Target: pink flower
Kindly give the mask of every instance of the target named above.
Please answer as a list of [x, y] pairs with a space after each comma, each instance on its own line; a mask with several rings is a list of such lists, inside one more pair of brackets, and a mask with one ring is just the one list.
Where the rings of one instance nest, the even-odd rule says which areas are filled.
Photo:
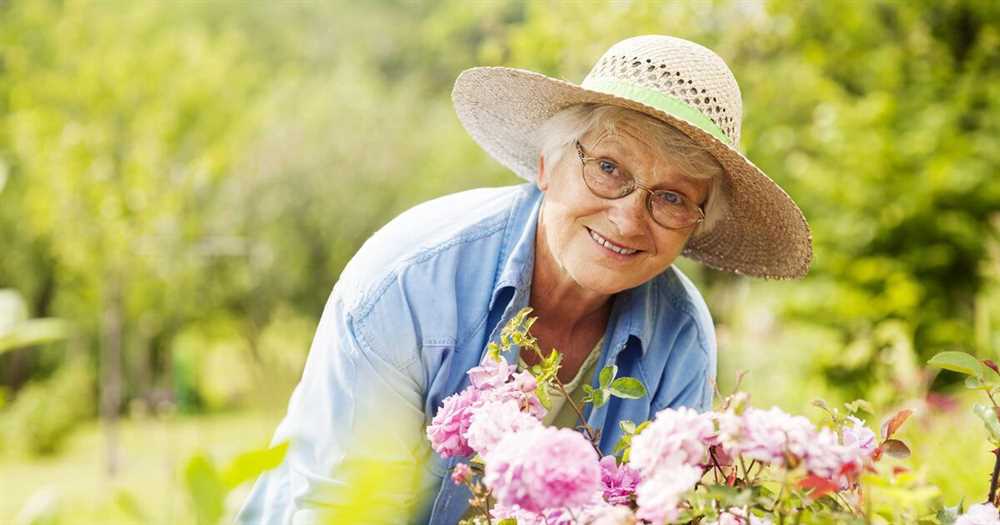
[[840, 440], [832, 430], [825, 428], [820, 430], [816, 436], [813, 445], [807, 450], [805, 458], [807, 471], [830, 480], [837, 484], [841, 490], [847, 489], [855, 484], [865, 465], [870, 459], [876, 447], [874, 433], [865, 427], [860, 419], [848, 416], [852, 423], [852, 427], [844, 427]]
[[[446, 398], [426, 431], [433, 449], [444, 458], [469, 455], [475, 452], [482, 454], [492, 448], [504, 433], [534, 426], [527, 418], [533, 418], [539, 423], [547, 412], [534, 392], [537, 384], [533, 376], [528, 372], [511, 373], [516, 368], [503, 361], [495, 361], [488, 357], [482, 365], [468, 371], [471, 385], [461, 392]], [[470, 445], [469, 429], [475, 413], [485, 409], [494, 415], [481, 417], [482, 422], [471, 434], [474, 445]], [[503, 405], [511, 402], [516, 410], [506, 410], [504, 418], [491, 422], [487, 420], [500, 413], [495, 405]], [[525, 412], [525, 417], [517, 416], [513, 412]]]
[[525, 393], [534, 393], [537, 387], [537, 381], [533, 375], [529, 372], [518, 372], [513, 375], [512, 388]]
[[477, 404], [479, 400], [479, 392], [471, 388], [467, 388], [461, 392], [448, 397], [443, 402], [438, 412], [427, 429], [427, 435], [434, 450], [444, 458], [456, 456], [467, 456], [473, 452], [466, 440], [465, 435], [471, 422], [472, 410]]
[[606, 504], [589, 507], [582, 510], [579, 517], [579, 522], [585, 525], [633, 525], [638, 522], [634, 513], [629, 507], [623, 506], [615, 506]]
[[730, 413], [721, 414], [716, 417], [719, 424], [719, 440], [730, 454], [737, 455], [771, 464], [784, 465], [789, 454], [797, 458], [803, 458], [814, 440], [816, 433], [814, 425], [806, 418], [787, 414], [776, 407], [766, 410], [749, 408], [740, 416]]
[[527, 511], [517, 506], [509, 507], [498, 505], [491, 509], [491, 516], [495, 519], [499, 521], [506, 519], [512, 519], [516, 520], [517, 525], [577, 525], [573, 517], [566, 509], [558, 508], [553, 508], [537, 513]]
[[670, 469], [660, 469], [655, 476], [649, 479], [644, 479], [639, 485], [637, 491], [637, 517], [658, 525], [668, 521], [674, 521], [678, 518], [681, 503], [686, 492], [693, 488], [702, 477], [702, 471], [699, 467], [687, 465], [679, 465]]
[[471, 480], [473, 474], [471, 469], [467, 463], [459, 463], [454, 466], [451, 476], [452, 482], [456, 485], [461, 485]]
[[593, 502], [600, 491], [600, 470], [597, 454], [587, 440], [579, 433], [569, 429], [557, 429], [549, 427], [540, 427], [535, 429], [509, 434], [487, 455], [484, 483], [493, 493], [499, 506], [511, 508], [517, 507], [528, 512], [540, 513], [548, 509], [569, 508], [577, 507]]
[[480, 391], [483, 403], [500, 403], [513, 400], [521, 410], [528, 413], [540, 421], [544, 418], [547, 411], [541, 404], [535, 392], [536, 381], [528, 372], [520, 372], [513, 375], [513, 380], [506, 383], [497, 385], [491, 388]]
[[847, 416], [852, 424], [850, 427], [845, 426], [842, 430], [842, 444], [847, 447], [858, 450], [860, 455], [867, 457], [871, 456], [876, 448], [876, 436], [870, 429], [865, 426], [863, 421], [853, 416]]
[[662, 470], [669, 470], [682, 465], [697, 465], [704, 462], [709, 445], [714, 444], [715, 430], [711, 414], [700, 414], [689, 407], [679, 409], [666, 409], [659, 412], [651, 425], [632, 439], [629, 465], [641, 474], [644, 479], [655, 475]]
[[639, 472], [626, 465], [618, 465], [615, 456], [605, 456], [600, 460], [602, 489], [605, 501], [613, 505], [627, 505], [634, 494], [640, 479]]
[[527, 511], [517, 506], [507, 507], [500, 505], [494, 506], [491, 510], [491, 516], [498, 521], [506, 519], [514, 519], [518, 525], [636, 525], [637, 521], [634, 513], [630, 508], [622, 506], [613, 506], [600, 500], [598, 495], [594, 503], [573, 509], [559, 508], [553, 508], [537, 513]]
[[484, 390], [495, 388], [507, 382], [511, 375], [517, 368], [503, 360], [497, 361], [488, 356], [479, 366], [468, 370], [467, 374], [472, 385], [477, 389]]
[[501, 439], [514, 432], [523, 431], [539, 427], [543, 424], [530, 414], [522, 412], [516, 401], [512, 400], [508, 400], [500, 402], [488, 402], [474, 409], [470, 424], [465, 435], [469, 446], [478, 454], [485, 457], [497, 444]]
[[991, 504], [977, 504], [971, 506], [968, 510], [955, 521], [953, 525], [1000, 525], [1000, 516], [997, 509]]

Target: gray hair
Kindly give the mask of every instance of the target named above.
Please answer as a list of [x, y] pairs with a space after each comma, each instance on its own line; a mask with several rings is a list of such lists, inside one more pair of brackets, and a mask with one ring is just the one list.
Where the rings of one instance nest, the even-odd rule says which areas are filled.
[[616, 124], [626, 122], [635, 126], [663, 146], [671, 155], [671, 160], [676, 162], [683, 175], [697, 180], [711, 180], [704, 208], [705, 219], [695, 231], [695, 235], [709, 232], [718, 222], [727, 209], [723, 186], [724, 169], [714, 156], [678, 129], [656, 118], [628, 109], [616, 106], [593, 104], [577, 104], [560, 110], [540, 126], [536, 133], [536, 138], [547, 166], [554, 166], [571, 145], [592, 130], [601, 129], [613, 136], [616, 132]]

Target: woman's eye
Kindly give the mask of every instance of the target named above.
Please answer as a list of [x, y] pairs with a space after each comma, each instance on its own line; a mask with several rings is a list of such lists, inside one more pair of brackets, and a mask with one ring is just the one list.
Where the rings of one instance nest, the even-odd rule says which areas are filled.
[[684, 201], [683, 197], [678, 193], [670, 191], [661, 191], [656, 193], [657, 200], [661, 201], [664, 205], [665, 204], [673, 206], [681, 205]]
[[606, 160], [599, 160], [599, 166], [602, 172], [608, 175], [614, 175], [617, 170], [617, 166], [613, 162]]

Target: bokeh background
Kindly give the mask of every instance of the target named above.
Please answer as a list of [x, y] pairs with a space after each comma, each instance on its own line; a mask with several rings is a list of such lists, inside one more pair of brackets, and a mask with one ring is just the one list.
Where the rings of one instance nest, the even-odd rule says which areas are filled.
[[696, 40], [723, 55], [741, 83], [745, 109], [743, 149], [799, 202], [813, 228], [816, 261], [807, 279], [795, 282], [755, 281], [679, 262], [704, 292], [718, 327], [721, 392], [731, 392], [739, 378], [758, 406], [778, 406], [821, 420], [812, 400], [869, 402], [871, 425], [902, 406], [917, 411], [901, 435], [912, 445], [912, 475], [947, 505], [984, 498], [994, 457], [957, 376], [926, 369], [926, 359], [941, 350], [961, 350], [1000, 361], [1000, 3], [990, 0], [691, 2], [349, 1], [314, 2], [4, 0], [0, 2], [0, 523], [208, 523], [231, 516], [248, 491], [232, 464], [238, 453], [265, 447], [297, 380], [324, 302], [345, 263], [368, 236], [396, 214], [426, 199], [469, 188], [519, 183], [466, 136], [450, 106], [450, 86], [461, 69], [478, 65], [512, 65], [579, 82], [606, 47], [627, 36], [659, 32]]

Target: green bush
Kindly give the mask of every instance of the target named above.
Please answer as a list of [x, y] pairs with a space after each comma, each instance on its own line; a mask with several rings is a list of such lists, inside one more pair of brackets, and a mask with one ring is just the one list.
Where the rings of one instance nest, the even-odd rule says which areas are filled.
[[56, 454], [76, 425], [95, 413], [94, 378], [92, 368], [81, 360], [70, 360], [47, 379], [31, 383], [19, 393], [5, 411], [1, 419], [4, 438], [0, 440], [16, 451], [38, 456]]

